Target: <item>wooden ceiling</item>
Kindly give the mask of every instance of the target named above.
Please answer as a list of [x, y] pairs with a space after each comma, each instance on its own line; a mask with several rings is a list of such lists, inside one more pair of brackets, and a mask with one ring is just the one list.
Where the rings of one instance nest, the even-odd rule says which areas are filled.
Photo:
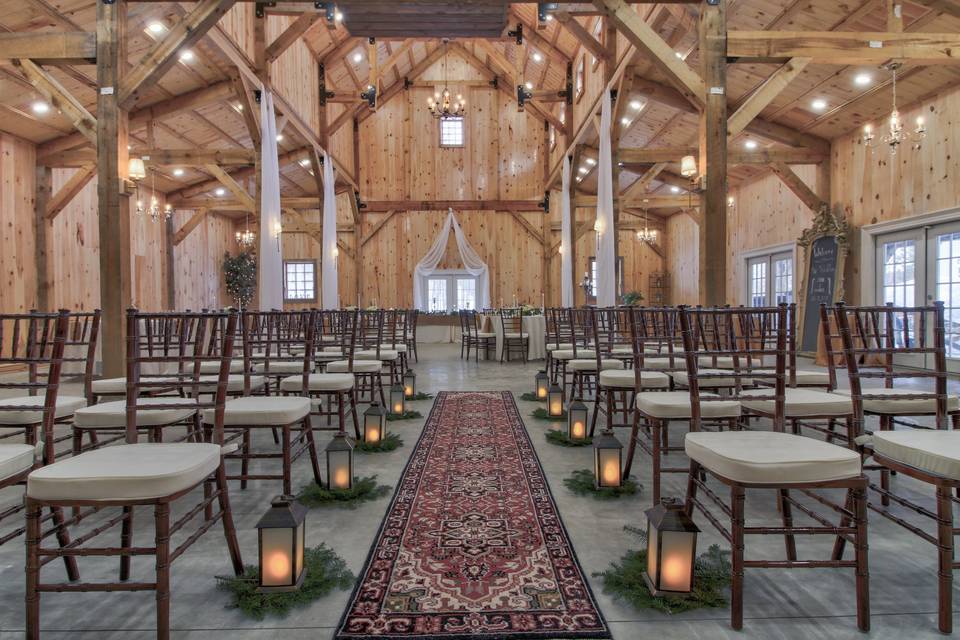
[[[321, 19], [302, 36], [311, 53], [325, 65], [328, 91], [356, 93], [365, 86], [369, 73], [366, 35], [375, 35], [379, 61], [395, 58], [395, 63], [381, 78], [382, 93], [388, 91], [437, 50], [440, 37], [453, 36], [475, 60], [502, 77], [504, 63], [521, 69], [523, 78], [539, 89], [562, 89], [568, 62], [590, 54], [570, 28], [555, 20], [536, 30], [536, 4], [429, 2], [416, 3], [363, 3], [362, 9], [343, 1], [344, 23], [329, 29]], [[811, 64], [759, 115], [764, 120], [825, 139], [838, 137], [887, 114], [891, 107], [890, 74], [869, 65], [843, 66]], [[887, 12], [884, 0], [730, 0], [727, 6], [728, 27], [732, 30], [796, 30], [885, 31]], [[132, 145], [147, 148], [230, 148], [251, 146], [243, 115], [234, 99], [224, 98], [156, 120], [148, 131], [146, 117], [132, 128]], [[668, 83], [652, 65], [642, 61], [633, 71], [643, 80], [627, 98], [642, 104], [623, 129], [622, 148], [684, 147], [696, 142], [697, 115], [656, 97], [656, 87]], [[13, 64], [0, 63], [0, 129], [39, 144], [40, 154], [58, 149], [58, 143], [74, 133], [69, 121], [57, 113], [36, 114], [31, 107], [39, 97]], [[0, 32], [94, 31], [95, 0], [25, 0], [7, 4], [0, 20]], [[137, 108], [230, 81], [231, 63], [207, 37], [192, 49], [193, 58], [178, 63], [147, 91]], [[640, 5], [647, 21], [694, 69], [698, 68], [695, 4]], [[147, 27], [155, 21], [170, 26], [189, 10], [190, 4], [154, 1], [130, 3], [128, 22], [129, 58], [132, 64], [141, 57], [156, 38]], [[914, 103], [957, 84], [960, 72], [956, 65], [905, 66], [896, 85], [901, 106]], [[903, 4], [903, 30], [909, 32], [960, 32], [960, 19], [923, 6], [918, 1]], [[729, 64], [727, 91], [733, 109], [778, 67], [771, 64]], [[51, 73], [93, 113], [96, 101], [95, 68], [90, 65], [50, 67]], [[281, 169], [285, 195], [316, 194], [316, 182], [295, 156]], [[179, 176], [167, 170], [157, 173], [156, 188], [169, 192], [209, 181], [210, 175], [196, 169], [183, 169]], [[592, 33], [598, 18], [591, 4], [563, 6], [586, 31]], [[305, 145], [292, 127], [285, 127], [279, 152], [289, 153]], [[778, 148], [774, 141], [747, 131], [732, 141], [736, 148], [753, 139], [761, 148]], [[764, 169], [739, 165], [729, 170], [732, 183], [752, 177]], [[503, 32], [522, 21], [527, 38], [521, 46]], [[645, 170], [642, 165], [623, 172], [620, 188], [625, 188]], [[553, 103], [539, 106], [554, 120], [560, 118], [560, 105]], [[672, 180], [651, 182], [652, 189], [668, 190]], [[473, 18], [462, 18], [464, 7], [475, 12]], [[857, 76], [869, 75], [869, 83], [857, 84]], [[581, 185], [590, 191], [592, 174]], [[473, 39], [489, 35], [486, 43]]]

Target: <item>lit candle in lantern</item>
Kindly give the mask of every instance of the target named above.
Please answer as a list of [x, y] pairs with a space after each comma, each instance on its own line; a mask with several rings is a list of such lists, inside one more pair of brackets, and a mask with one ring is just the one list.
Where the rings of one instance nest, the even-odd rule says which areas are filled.
[[619, 486], [619, 480], [620, 470], [616, 460], [609, 459], [605, 461], [603, 468], [603, 481], [605, 486]]
[[349, 473], [345, 468], [340, 468], [335, 470], [333, 478], [333, 482], [334, 488], [341, 489], [345, 489], [349, 488]]
[[573, 400], [567, 408], [568, 416], [568, 431], [567, 435], [570, 440], [579, 441], [585, 439], [586, 435], [586, 425], [589, 413], [587, 406], [581, 400]]

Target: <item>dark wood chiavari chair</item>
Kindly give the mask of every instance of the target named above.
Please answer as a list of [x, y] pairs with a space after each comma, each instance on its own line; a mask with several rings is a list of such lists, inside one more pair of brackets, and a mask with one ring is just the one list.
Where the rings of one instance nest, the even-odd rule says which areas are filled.
[[417, 331], [419, 315], [419, 310], [414, 308], [407, 311], [407, 330], [405, 337], [408, 354], [412, 353], [415, 361], [418, 362], [417, 341]]
[[[680, 320], [688, 375], [691, 427], [683, 447], [690, 460], [685, 507], [688, 516], [697, 508], [732, 546], [731, 625], [735, 630], [743, 627], [743, 588], [745, 568], [849, 568], [855, 571], [857, 624], [862, 631], [869, 630], [869, 590], [867, 564], [866, 476], [862, 472], [860, 456], [847, 448], [785, 432], [785, 400], [787, 376], [786, 304], [774, 309], [680, 309]], [[750, 431], [704, 432], [701, 427], [710, 405], [726, 404], [733, 400], [752, 406], [762, 402], [773, 406], [765, 412], [773, 416], [772, 431]], [[783, 526], [745, 526], [745, 496], [748, 489], [776, 489]], [[795, 537], [799, 535], [815, 534], [836, 536], [838, 546], [843, 539], [854, 545], [854, 559], [846, 562], [837, 551], [827, 560], [798, 560]], [[786, 560], [746, 559], [745, 538], [749, 535], [783, 535]], [[704, 378], [731, 377], [735, 382], [727, 397], [699, 391], [699, 361], [706, 356], [712, 364], [720, 358], [732, 358], [731, 370], [706, 369]], [[777, 326], [775, 346], [749, 332], [751, 313], [768, 316], [762, 321]], [[841, 515], [837, 525], [790, 495], [796, 490]], [[729, 505], [707, 483], [707, 475], [730, 488]], [[795, 526], [791, 509], [797, 508], [821, 526]], [[759, 373], [748, 364], [774, 359], [773, 374]], [[817, 490], [846, 490], [846, 499], [842, 505]], [[731, 519], [728, 528], [710, 510], [710, 502]], [[771, 382], [766, 387], [748, 389], [761, 376]], [[701, 336], [712, 333], [726, 338], [702, 340]]]
[[505, 358], [509, 362], [514, 355], [520, 355], [525, 364], [528, 358], [529, 334], [524, 332], [522, 311], [519, 307], [509, 309], [501, 309], [499, 313], [502, 332], [502, 347], [500, 355], [501, 364]]
[[[621, 370], [625, 367], [622, 361], [614, 358], [608, 350], [610, 346], [609, 337], [614, 321], [611, 317], [614, 311], [607, 309], [575, 309], [571, 311], [573, 317], [574, 335], [574, 358], [565, 362], [566, 369], [572, 373], [572, 386], [571, 397], [580, 399], [584, 398], [585, 391], [596, 392], [599, 373], [606, 370]], [[582, 328], [582, 343], [593, 345], [588, 349], [578, 349], [578, 332]]]
[[396, 352], [398, 356], [399, 375], [402, 376], [408, 369], [408, 347], [406, 342], [407, 324], [409, 313], [405, 310], [391, 309], [384, 312], [383, 321], [383, 336], [381, 344], [381, 349], [387, 352]]
[[[206, 531], [221, 521], [235, 574], [239, 576], [244, 570], [232, 518], [223, 461], [223, 415], [237, 320], [236, 312], [179, 314], [195, 327], [189, 349], [181, 349], [164, 356], [145, 356], [139, 346], [142, 319], [172, 314], [145, 314], [131, 308], [127, 315], [127, 381], [125, 444], [99, 448], [45, 466], [32, 472], [27, 480], [26, 637], [33, 640], [40, 637], [40, 593], [53, 592], [155, 591], [157, 637], [164, 640], [170, 637], [170, 566]], [[147, 410], [196, 412], [212, 408], [216, 416], [209, 442], [139, 443], [141, 415]], [[57, 557], [76, 559], [82, 557], [120, 557], [119, 581], [106, 583], [78, 582], [64, 583], [42, 581], [41, 568]], [[121, 512], [60, 549], [44, 548], [43, 541], [51, 532], [42, 531], [41, 508], [82, 508], [60, 528], [66, 530], [94, 512], [117, 509]], [[156, 369], [175, 370], [176, 384], [186, 391], [175, 405], [158, 402], [164, 398], [141, 397], [141, 391], [171, 383], [141, 376], [142, 371]], [[133, 546], [133, 515], [135, 506], [154, 508], [155, 546]], [[214, 358], [221, 362], [215, 393], [202, 395], [198, 392], [201, 364]], [[155, 579], [151, 581], [131, 581], [132, 556], [155, 556]], [[199, 504], [171, 524], [171, 504], [203, 487]], [[119, 547], [89, 546], [92, 540], [119, 524], [122, 528]], [[202, 513], [202, 523], [175, 548], [170, 541]], [[209, 340], [221, 342], [210, 350]], [[223, 331], [215, 326], [226, 320]]]

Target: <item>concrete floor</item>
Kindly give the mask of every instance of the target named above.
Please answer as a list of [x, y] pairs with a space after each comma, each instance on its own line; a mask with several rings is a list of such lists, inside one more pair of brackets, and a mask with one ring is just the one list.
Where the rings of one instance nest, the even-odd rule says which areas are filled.
[[[702, 610], [674, 616], [634, 609], [604, 594], [599, 579], [590, 577], [599, 604], [617, 640], [687, 638], [778, 638], [831, 639], [864, 637], [855, 628], [852, 570], [754, 570], [746, 573], [744, 632], [730, 630], [728, 609]], [[172, 566], [172, 624], [175, 637], [193, 640], [270, 638], [325, 640], [332, 637], [350, 592], [339, 591], [285, 617], [254, 621], [229, 608], [227, 595], [217, 590], [214, 577], [231, 572], [220, 529], [215, 527]], [[936, 637], [936, 549], [879, 516], [871, 515], [869, 536], [873, 631], [870, 638]], [[626, 551], [642, 543], [623, 526], [643, 527], [647, 495], [604, 502], [571, 494], [562, 483], [573, 470], [591, 467], [591, 449], [569, 449], [551, 445], [542, 437], [550, 424], [527, 417], [527, 425], [574, 546], [586, 575], [605, 569]], [[43, 594], [41, 610], [45, 639], [145, 639], [153, 637], [154, 603], [152, 592], [109, 594]], [[420, 345], [420, 363], [415, 366], [420, 390], [513, 390], [522, 415], [528, 417], [537, 404], [519, 401], [542, 362], [525, 365], [461, 361], [454, 345]], [[326, 543], [344, 557], [353, 573], [359, 573], [390, 499], [386, 497], [353, 510], [334, 508], [313, 509], [308, 516], [308, 544]], [[0, 548], [0, 640], [23, 636], [24, 553], [21, 537]], [[256, 562], [256, 522], [279, 488], [276, 482], [253, 482], [245, 492], [230, 486], [235, 519], [246, 563]], [[423, 419], [390, 424], [406, 443], [391, 453], [355, 457], [358, 475], [376, 474], [380, 482], [394, 487], [423, 426]], [[771, 492], [748, 494], [747, 512], [750, 523], [778, 523]], [[747, 541], [747, 558], [776, 557], [783, 551], [782, 538], [766, 537]], [[113, 579], [117, 562], [92, 559], [80, 564], [85, 579]], [[810, 542], [801, 538], [798, 542], [800, 558], [826, 557], [833, 539]], [[152, 512], [137, 512], [140, 541], [152, 543]], [[633, 472], [641, 483], [649, 484], [649, 459], [639, 451]], [[134, 579], [152, 579], [152, 557], [134, 561]], [[702, 517], [697, 519], [703, 530], [700, 548], [723, 541]], [[664, 495], [682, 495], [685, 485], [682, 476], [666, 476]], [[295, 488], [311, 481], [308, 461], [302, 458], [295, 467]], [[900, 490], [932, 495], [923, 485], [899, 477]], [[60, 579], [63, 569], [59, 562], [44, 568], [48, 580]], [[21, 491], [0, 492], [2, 504], [20, 499]], [[433, 401], [423, 401], [413, 406], [426, 417]], [[317, 445], [324, 447], [330, 436], [324, 431]], [[180, 509], [189, 508], [188, 500], [181, 500]], [[671, 464], [683, 464], [679, 455]], [[268, 434], [259, 441], [268, 444]]]

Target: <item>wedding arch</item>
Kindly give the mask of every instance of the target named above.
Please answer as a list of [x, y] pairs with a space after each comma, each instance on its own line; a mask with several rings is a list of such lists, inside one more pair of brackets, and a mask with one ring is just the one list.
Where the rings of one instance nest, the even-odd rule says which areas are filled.
[[445, 254], [451, 228], [454, 232], [457, 244], [465, 272], [477, 279], [477, 294], [476, 305], [479, 310], [489, 306], [489, 270], [487, 265], [471, 247], [451, 207], [444, 224], [430, 249], [414, 268], [414, 301], [417, 308], [422, 311], [429, 310], [428, 293], [424, 284], [427, 277], [438, 272], [437, 267]]

